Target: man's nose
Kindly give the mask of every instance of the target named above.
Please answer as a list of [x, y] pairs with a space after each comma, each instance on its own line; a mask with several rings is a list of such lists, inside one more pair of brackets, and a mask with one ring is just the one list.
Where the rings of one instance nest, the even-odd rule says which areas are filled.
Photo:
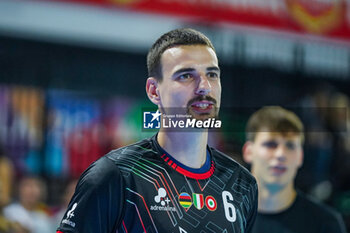
[[275, 152], [275, 156], [278, 160], [278, 161], [282, 162], [286, 161], [286, 147], [283, 145], [279, 145], [276, 150]]
[[211, 91], [211, 87], [210, 83], [208, 79], [205, 75], [200, 75], [199, 78], [198, 82], [198, 86], [195, 93], [198, 95], [206, 95], [210, 93]]

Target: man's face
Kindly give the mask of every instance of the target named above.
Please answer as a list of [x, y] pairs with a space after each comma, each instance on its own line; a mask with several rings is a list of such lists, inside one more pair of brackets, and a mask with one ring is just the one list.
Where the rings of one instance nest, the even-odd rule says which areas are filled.
[[282, 188], [287, 185], [293, 183], [298, 169], [302, 165], [303, 155], [301, 137], [294, 133], [283, 134], [267, 132], [257, 132], [254, 142], [247, 142], [244, 151], [244, 158], [246, 162], [251, 163], [251, 170], [253, 174], [257, 179], [261, 185], [277, 189]]
[[39, 181], [36, 180], [32, 178], [25, 178], [25, 179], [21, 181], [19, 188], [19, 197], [20, 201], [23, 205], [27, 207], [34, 208], [40, 201], [42, 197], [42, 192]]
[[[220, 104], [221, 94], [220, 71], [218, 65], [218, 61], [215, 52], [210, 47], [202, 45], [187, 45], [185, 46], [179, 46], [167, 49], [163, 54], [161, 58], [162, 72], [163, 78], [161, 82], [158, 82], [159, 100], [158, 104], [161, 110], [167, 114], [180, 113], [187, 113], [198, 119], [204, 119], [216, 117], [218, 113]], [[177, 108], [174, 113], [168, 108]]]

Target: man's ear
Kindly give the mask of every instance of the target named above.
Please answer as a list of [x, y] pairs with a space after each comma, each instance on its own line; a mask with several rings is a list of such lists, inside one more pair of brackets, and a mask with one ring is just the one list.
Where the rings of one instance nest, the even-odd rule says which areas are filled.
[[243, 154], [243, 158], [246, 163], [250, 164], [252, 163], [253, 155], [253, 142], [249, 141], [247, 141], [244, 145], [242, 149]]
[[159, 84], [156, 78], [152, 77], [149, 77], [146, 82], [146, 90], [148, 98], [156, 105], [159, 105], [160, 103], [160, 97], [159, 93], [158, 84]]

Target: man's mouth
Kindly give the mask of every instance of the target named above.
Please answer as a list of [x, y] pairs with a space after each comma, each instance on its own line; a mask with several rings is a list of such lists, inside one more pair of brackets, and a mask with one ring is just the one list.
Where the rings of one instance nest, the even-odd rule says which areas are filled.
[[216, 105], [216, 100], [210, 96], [198, 96], [190, 101], [189, 101], [188, 105], [191, 110], [195, 113], [207, 115], [205, 114], [211, 114]]
[[201, 113], [209, 113], [214, 107], [214, 103], [209, 101], [197, 101], [191, 104], [191, 108], [195, 111]]
[[279, 176], [284, 174], [287, 170], [287, 166], [286, 168], [284, 165], [275, 165], [277, 166], [272, 166], [269, 168], [273, 175]]

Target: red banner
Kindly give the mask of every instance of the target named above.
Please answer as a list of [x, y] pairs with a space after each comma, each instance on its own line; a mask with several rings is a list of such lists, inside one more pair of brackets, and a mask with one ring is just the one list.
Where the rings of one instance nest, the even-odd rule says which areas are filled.
[[277, 30], [311, 34], [330, 38], [350, 41], [350, 17], [346, 18], [346, 14], [350, 15], [350, 8], [345, 0], [258, 0], [154, 0], [59, 0], [62, 1], [70, 1], [107, 6], [114, 6], [144, 12], [184, 17], [189, 18], [197, 22], [210, 23], [224, 22], [229, 23], [251, 26], [265, 27]]

